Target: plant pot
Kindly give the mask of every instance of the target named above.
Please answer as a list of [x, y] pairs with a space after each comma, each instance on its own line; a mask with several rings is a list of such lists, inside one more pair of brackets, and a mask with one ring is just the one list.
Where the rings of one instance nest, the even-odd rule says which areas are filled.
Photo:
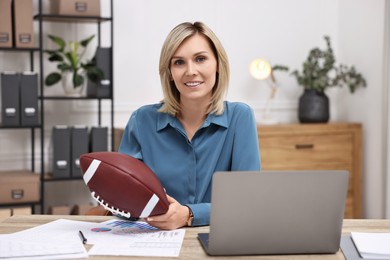
[[62, 85], [66, 96], [78, 97], [83, 96], [84, 92], [83, 90], [86, 88], [87, 80], [87, 79], [86, 75], [83, 76], [84, 78], [83, 84], [79, 86], [75, 87], [73, 83], [73, 73], [69, 72], [64, 72], [62, 75]]
[[299, 99], [298, 116], [300, 123], [324, 123], [328, 122], [329, 118], [329, 100], [325, 93], [323, 92], [310, 89], [305, 89], [304, 92]]

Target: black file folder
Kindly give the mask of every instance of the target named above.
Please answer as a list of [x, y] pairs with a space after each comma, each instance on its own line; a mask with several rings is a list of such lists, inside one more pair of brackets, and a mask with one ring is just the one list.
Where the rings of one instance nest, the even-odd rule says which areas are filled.
[[90, 148], [91, 152], [106, 151], [108, 151], [108, 127], [95, 126], [91, 128], [90, 139], [90, 143], [91, 147]]
[[70, 177], [71, 168], [70, 161], [71, 149], [70, 151], [71, 145], [70, 128], [67, 126], [58, 125], [53, 127], [52, 137], [53, 141], [53, 178], [66, 178]]
[[5, 126], [20, 126], [20, 104], [19, 95], [20, 91], [19, 86], [19, 77], [20, 77], [19, 73], [13, 72], [2, 72], [1, 75], [1, 91], [2, 125]]
[[87, 92], [87, 96], [91, 97], [106, 98], [110, 98], [112, 94], [112, 72], [111, 74], [112, 66], [112, 47], [98, 47], [96, 51], [95, 57], [95, 61], [98, 68], [102, 70], [104, 74], [104, 78], [98, 83], [91, 82], [90, 80], [88, 81]]
[[21, 74], [20, 81], [20, 96], [21, 110], [20, 108], [21, 116], [21, 126], [36, 126], [39, 124], [38, 121], [38, 77], [37, 73], [33, 72], [25, 72]]
[[89, 140], [88, 127], [84, 126], [73, 126], [71, 130], [71, 164], [72, 162], [71, 176], [74, 177], [82, 176], [82, 173], [80, 168], [79, 159], [82, 154], [88, 153], [89, 149]]

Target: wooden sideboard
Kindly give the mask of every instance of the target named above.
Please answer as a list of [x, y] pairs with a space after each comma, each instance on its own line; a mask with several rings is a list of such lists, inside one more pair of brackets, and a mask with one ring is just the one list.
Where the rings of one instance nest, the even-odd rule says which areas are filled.
[[362, 218], [362, 201], [361, 182], [362, 160], [362, 129], [361, 124], [353, 123], [328, 123], [326, 124], [286, 124], [267, 126], [258, 126], [258, 133], [262, 167], [265, 170], [348, 170], [350, 174], [348, 192], [345, 210], [345, 218]]

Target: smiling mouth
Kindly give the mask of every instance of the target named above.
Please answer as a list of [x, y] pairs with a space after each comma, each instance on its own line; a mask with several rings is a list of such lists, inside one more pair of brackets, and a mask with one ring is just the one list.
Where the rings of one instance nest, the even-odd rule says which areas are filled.
[[202, 84], [204, 82], [186, 82], [188, 83], [183, 83], [188, 87], [196, 87]]

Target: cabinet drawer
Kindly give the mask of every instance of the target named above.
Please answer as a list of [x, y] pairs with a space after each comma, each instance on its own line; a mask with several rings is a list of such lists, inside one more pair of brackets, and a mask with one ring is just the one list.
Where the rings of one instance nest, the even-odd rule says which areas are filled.
[[318, 135], [312, 134], [311, 135], [307, 135], [259, 136], [259, 142], [262, 164], [264, 169], [286, 168], [287, 169], [327, 169], [331, 168], [336, 169], [344, 169], [351, 168], [351, 164], [353, 163], [353, 155], [352, 136], [349, 134], [325, 135]]

